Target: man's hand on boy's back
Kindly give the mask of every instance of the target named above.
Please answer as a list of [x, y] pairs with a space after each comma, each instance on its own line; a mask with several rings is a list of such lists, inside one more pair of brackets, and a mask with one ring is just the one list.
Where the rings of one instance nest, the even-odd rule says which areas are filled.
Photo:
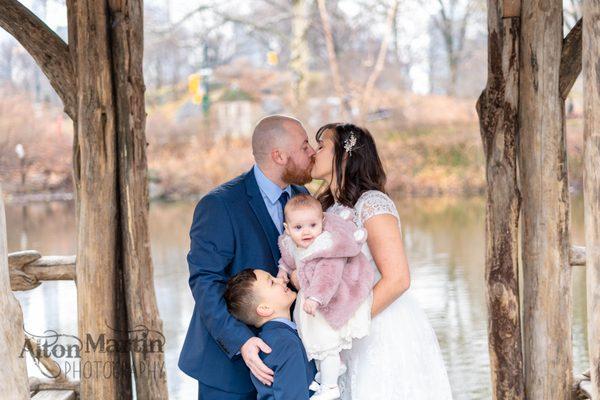
[[243, 359], [253, 375], [264, 384], [268, 386], [272, 385], [274, 378], [274, 374], [272, 370], [265, 365], [259, 355], [260, 351], [267, 353], [271, 353], [271, 348], [261, 339], [257, 337], [252, 337], [245, 342], [242, 346], [240, 352]]

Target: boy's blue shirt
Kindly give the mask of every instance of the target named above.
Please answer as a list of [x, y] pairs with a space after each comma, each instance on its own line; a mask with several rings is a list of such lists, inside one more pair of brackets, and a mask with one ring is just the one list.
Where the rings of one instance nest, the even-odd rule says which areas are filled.
[[308, 387], [313, 380], [316, 373], [316, 368], [313, 361], [309, 362], [303, 345], [292, 321], [277, 318], [264, 324], [257, 335], [273, 350], [268, 354], [260, 352], [263, 361], [274, 373], [274, 382], [270, 387], [263, 384], [251, 374], [252, 381], [257, 391], [257, 400], [308, 400], [310, 396]]

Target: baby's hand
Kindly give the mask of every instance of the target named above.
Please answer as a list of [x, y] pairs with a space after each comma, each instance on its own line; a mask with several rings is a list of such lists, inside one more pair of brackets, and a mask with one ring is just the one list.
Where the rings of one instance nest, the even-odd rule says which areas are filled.
[[279, 278], [283, 280], [286, 284], [289, 283], [289, 277], [287, 273], [287, 272], [282, 269], [279, 269], [277, 276], [277, 278]]
[[312, 299], [305, 299], [304, 303], [303, 304], [303, 310], [308, 314], [312, 316], [314, 316], [319, 304], [318, 302]]

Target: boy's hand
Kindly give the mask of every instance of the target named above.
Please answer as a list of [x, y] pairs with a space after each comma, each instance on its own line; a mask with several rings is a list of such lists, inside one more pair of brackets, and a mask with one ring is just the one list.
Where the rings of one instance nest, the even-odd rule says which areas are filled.
[[317, 301], [310, 299], [305, 299], [304, 303], [303, 304], [303, 310], [308, 314], [312, 316], [314, 316], [319, 304]]
[[277, 276], [277, 278], [278, 278], [282, 279], [285, 284], [289, 283], [289, 277], [287, 273], [287, 272], [282, 269], [279, 269]]
[[274, 375], [273, 371], [265, 365], [259, 355], [260, 351], [267, 353], [271, 353], [271, 348], [261, 339], [257, 337], [253, 337], [248, 339], [241, 348], [241, 356], [253, 375], [265, 385], [269, 386], [273, 383]]

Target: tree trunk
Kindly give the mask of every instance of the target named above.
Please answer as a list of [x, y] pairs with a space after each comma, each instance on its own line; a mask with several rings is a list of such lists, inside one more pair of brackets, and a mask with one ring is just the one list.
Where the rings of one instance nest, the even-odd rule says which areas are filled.
[[[130, 339], [144, 340], [149, 346], [148, 351], [131, 351], [136, 382], [137, 399], [164, 399], [168, 398], [164, 360], [164, 339], [155, 296], [148, 224], [149, 203], [148, 196], [148, 180], [145, 127], [146, 116], [144, 98], [145, 89], [143, 75], [143, 6], [141, 1], [133, 0], [116, 1], [110, 0], [113, 73], [117, 117], [119, 189], [121, 242], [120, 246], [123, 250], [124, 282], [127, 310], [127, 317]], [[158, 349], [152, 345], [153, 340], [163, 344]]]
[[291, 53], [290, 68], [293, 74], [293, 97], [296, 106], [301, 105], [306, 100], [308, 81], [310, 50], [307, 39], [308, 28], [310, 24], [309, 17], [309, 12], [311, 0], [292, 0], [292, 7], [293, 16], [292, 25], [292, 30]]
[[600, 399], [600, 5], [599, 1], [584, 0], [583, 13], [585, 20], [583, 31], [583, 47], [584, 127], [584, 196], [586, 255], [588, 338], [592, 399]]
[[524, 399], [524, 383], [521, 338], [518, 268], [518, 224], [520, 204], [520, 197], [517, 182], [517, 142], [519, 126], [518, 110], [519, 62], [519, 18], [502, 18], [502, 0], [488, 0], [488, 83], [477, 104], [486, 165], [487, 192], [486, 197], [486, 291], [488, 310], [488, 338], [492, 380], [493, 399]]
[[[123, 341], [127, 339], [126, 329], [126, 313], [122, 291], [121, 250], [119, 227], [119, 212], [117, 178], [117, 145], [115, 104], [113, 98], [113, 87], [109, 29], [111, 23], [105, 2], [92, 0], [77, 0], [73, 16], [76, 24], [74, 65], [77, 75], [77, 123], [76, 140], [78, 159], [75, 165], [80, 169], [74, 172], [78, 178], [77, 209], [77, 261], [76, 265], [79, 335], [82, 339], [89, 335], [96, 341], [101, 335]], [[98, 398], [105, 400], [131, 398], [131, 385], [129, 352], [85, 351], [81, 353], [81, 398], [86, 399]], [[113, 366], [112, 373], [104, 374], [104, 369]], [[93, 371], [94, 366], [100, 366], [100, 371]], [[92, 372], [87, 375], [86, 368]]]
[[562, 45], [562, 0], [532, 0], [522, 4], [522, 23], [520, 93], [520, 134], [519, 167], [522, 198], [522, 249], [524, 281], [524, 353], [526, 398], [530, 400], [543, 399], [567, 399], [570, 395], [572, 379], [571, 302], [571, 268], [569, 264], [569, 202], [564, 124], [564, 102], [561, 97], [559, 87], [559, 75]]
[[333, 82], [334, 89], [340, 101], [340, 110], [343, 118], [347, 119], [349, 122], [352, 118], [352, 111], [349, 105], [346, 93], [342, 81], [333, 40], [333, 35], [329, 19], [329, 15], [327, 9], [325, 0], [317, 0], [320, 15], [325, 38], [329, 64]]
[[9, 274], [6, 223], [2, 191], [0, 187], [0, 310], [2, 317], [0, 321], [0, 358], [3, 368], [0, 378], [0, 392], [3, 398], [21, 400], [29, 399], [29, 388], [25, 357], [19, 357], [24, 345], [23, 316], [21, 308], [11, 289]]
[[399, 5], [399, 0], [394, 0], [389, 9], [387, 15], [385, 32], [382, 38], [376, 62], [366, 82], [361, 101], [360, 108], [360, 116], [361, 123], [366, 123], [365, 118], [369, 111], [371, 103], [373, 91], [376, 83], [384, 68], [389, 45], [391, 39]]

